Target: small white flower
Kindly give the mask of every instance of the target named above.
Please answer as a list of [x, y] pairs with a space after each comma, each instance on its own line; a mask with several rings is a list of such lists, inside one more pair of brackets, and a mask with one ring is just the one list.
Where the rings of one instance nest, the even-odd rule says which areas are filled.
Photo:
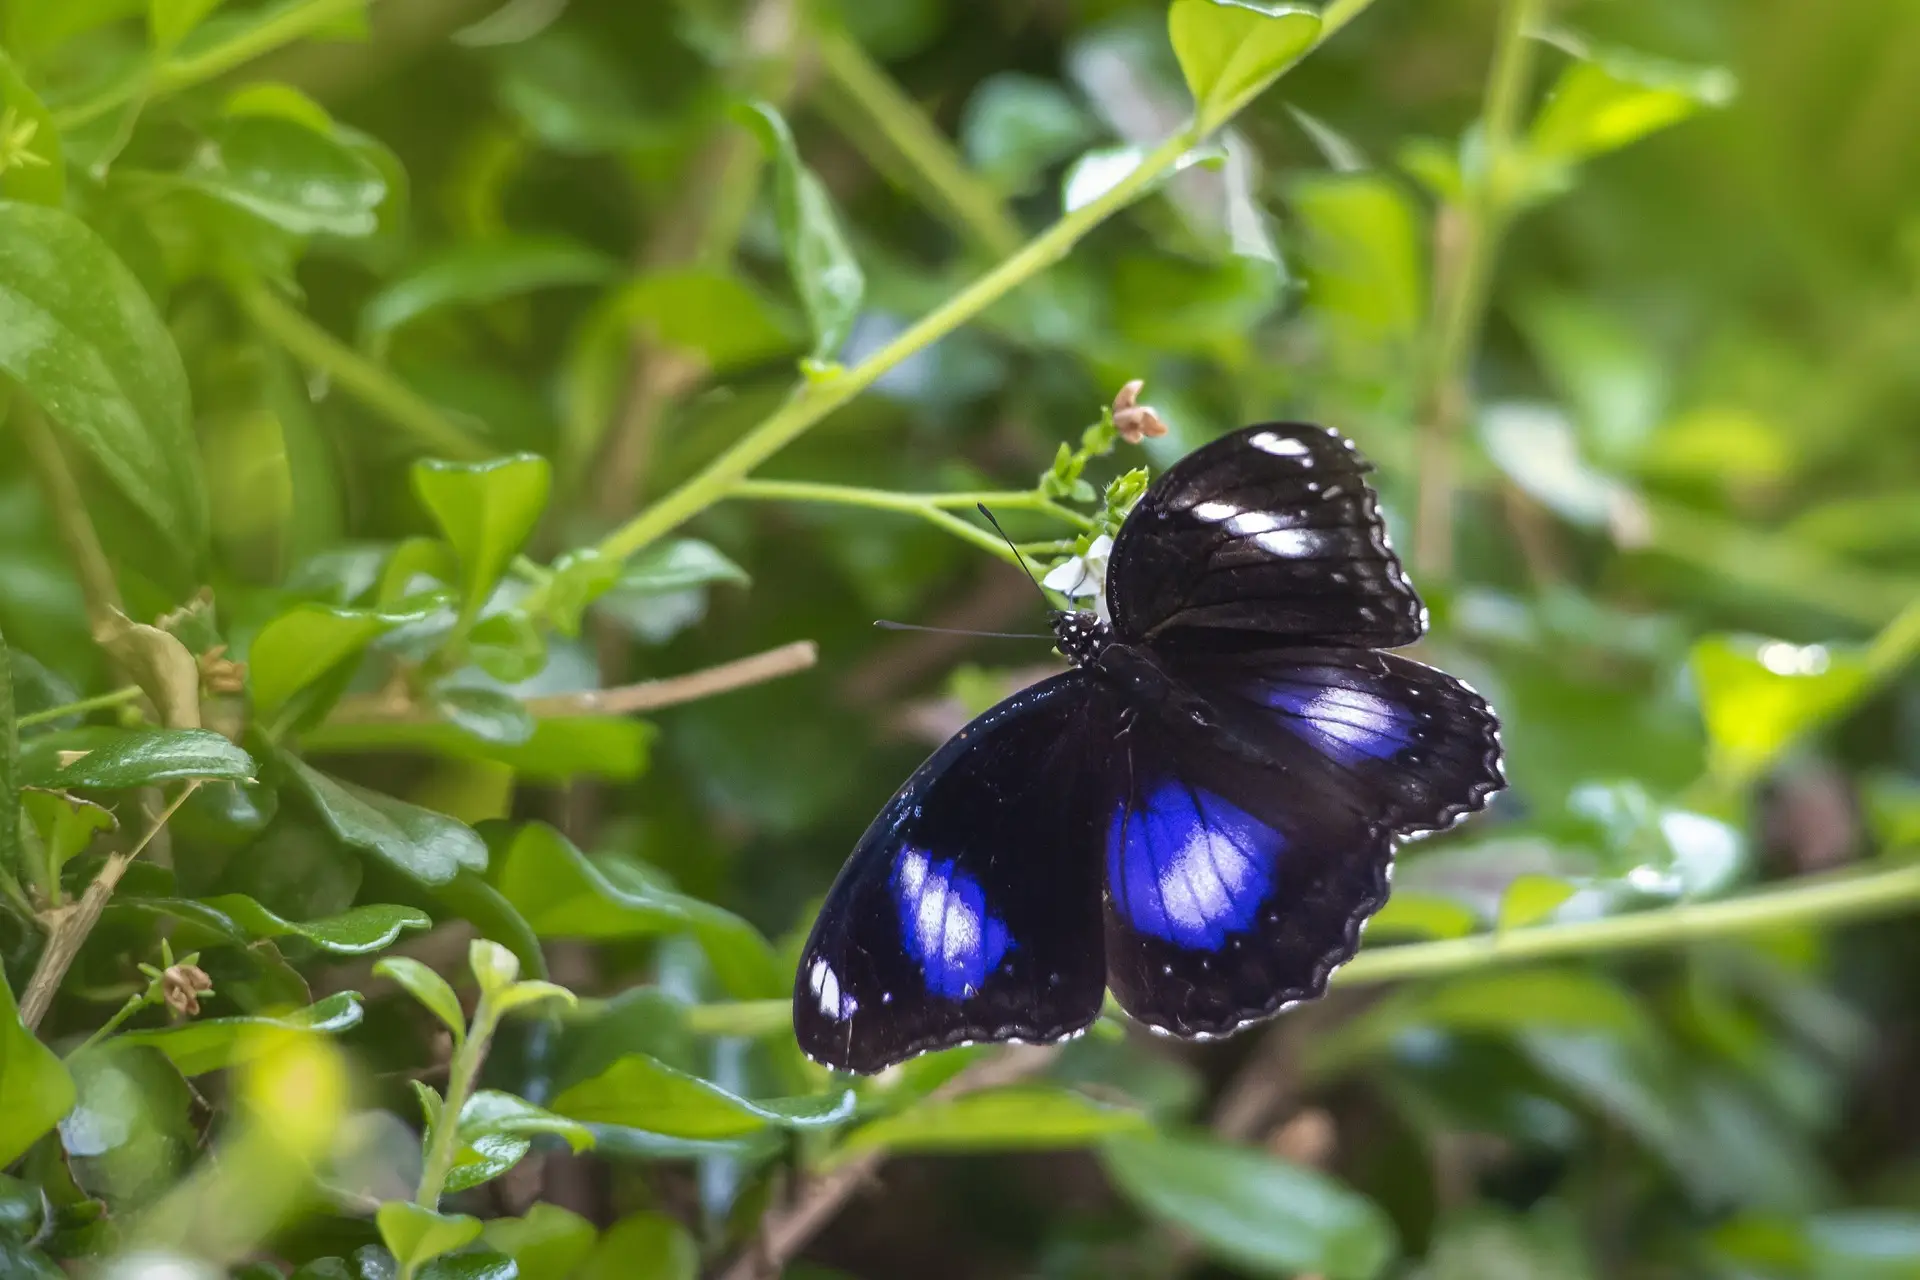
[[1071, 600], [1094, 597], [1097, 614], [1102, 621], [1110, 621], [1106, 598], [1107, 563], [1113, 546], [1111, 537], [1103, 534], [1094, 540], [1083, 555], [1071, 557], [1048, 572], [1042, 581], [1044, 586], [1060, 592]]

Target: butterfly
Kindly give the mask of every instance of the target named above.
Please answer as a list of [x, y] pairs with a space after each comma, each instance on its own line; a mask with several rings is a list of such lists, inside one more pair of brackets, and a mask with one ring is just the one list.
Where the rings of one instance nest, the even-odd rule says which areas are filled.
[[869, 827], [830, 890], [801, 957], [792, 1006], [797, 1039], [814, 1061], [865, 1074], [931, 1050], [984, 1041], [1054, 1042], [1082, 1031], [1098, 1017], [1108, 988], [1131, 1018], [1179, 1038], [1218, 1038], [1323, 993], [1334, 969], [1355, 954], [1364, 922], [1387, 901], [1395, 841], [1452, 825], [1504, 786], [1497, 719], [1484, 699], [1455, 677], [1390, 652], [1423, 636], [1428, 613], [1391, 549], [1361, 455], [1340, 433], [1310, 424], [1272, 423], [1248, 427], [1199, 448], [1159, 476], [1126, 518], [1112, 546], [1106, 580], [1107, 613], [1056, 612], [1052, 632], [1072, 668], [1020, 691], [965, 726], [910, 777]]

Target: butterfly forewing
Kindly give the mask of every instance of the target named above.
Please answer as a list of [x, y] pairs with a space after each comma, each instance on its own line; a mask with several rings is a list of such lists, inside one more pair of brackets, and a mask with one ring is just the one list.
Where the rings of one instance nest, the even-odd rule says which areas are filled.
[[801, 1046], [815, 1061], [867, 1073], [928, 1050], [976, 1040], [1056, 1040], [1087, 1026], [1098, 1014], [1105, 980], [1100, 954], [1099, 813], [1113, 734], [1114, 699], [1085, 672], [1073, 671], [1032, 686], [974, 721], [919, 769], [870, 826], [831, 891], [802, 956], [794, 998], [794, 1023]]
[[1344, 437], [1319, 426], [1273, 422], [1237, 431], [1193, 452], [1162, 475], [1138, 503], [1117, 537], [1108, 570], [1108, 603], [1118, 638], [1176, 647], [1217, 638], [1268, 645], [1329, 644], [1389, 649], [1414, 642], [1425, 629], [1425, 611], [1393, 553], [1365, 475], [1371, 468]]

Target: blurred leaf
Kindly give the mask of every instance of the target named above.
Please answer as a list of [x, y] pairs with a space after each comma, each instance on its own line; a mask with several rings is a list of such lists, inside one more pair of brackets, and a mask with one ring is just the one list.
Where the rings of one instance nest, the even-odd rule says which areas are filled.
[[[93, 802], [62, 792], [30, 789], [19, 794], [18, 807], [11, 805], [0, 814], [17, 814], [19, 819], [29, 824], [38, 838], [45, 864], [50, 868], [62, 867], [89, 846], [95, 833], [116, 828], [118, 824], [111, 811]], [[20, 865], [11, 859], [4, 866]]]
[[73, 1055], [70, 1065], [77, 1093], [75, 1106], [60, 1123], [60, 1141], [78, 1184], [120, 1213], [130, 1212], [158, 1199], [186, 1169], [202, 1139], [189, 1114], [195, 1099], [180, 1075], [162, 1055], [148, 1048], [128, 1047], [109, 1042]]
[[1425, 940], [1464, 937], [1474, 932], [1479, 920], [1472, 909], [1449, 899], [1400, 887], [1395, 889], [1385, 906], [1368, 922], [1368, 942], [1376, 942], [1385, 937]]
[[1100, 1151], [1113, 1184], [1142, 1210], [1191, 1236], [1212, 1254], [1253, 1274], [1287, 1277], [1310, 1271], [1332, 1280], [1368, 1280], [1381, 1274], [1399, 1253], [1392, 1221], [1371, 1201], [1322, 1174], [1252, 1150], [1207, 1139], [1164, 1137], [1111, 1139]]
[[516, 746], [483, 741], [447, 723], [418, 722], [322, 724], [302, 733], [302, 746], [309, 754], [421, 750], [456, 759], [493, 760], [511, 767], [518, 776], [534, 782], [563, 782], [586, 776], [626, 782], [645, 773], [655, 730], [648, 722], [619, 717], [565, 717], [536, 720], [531, 738]]
[[1496, 926], [1502, 930], [1528, 927], [1547, 921], [1561, 905], [1574, 895], [1577, 887], [1562, 879], [1537, 875], [1520, 875], [1510, 882], [1502, 896]]
[[750, 585], [750, 578], [742, 568], [709, 544], [696, 539], [682, 538], [653, 545], [638, 554], [623, 567], [615, 589], [626, 593], [652, 595], [681, 590], [691, 587], [723, 582], [743, 586]]
[[486, 846], [471, 829], [449, 817], [328, 776], [283, 752], [281, 758], [291, 782], [305, 795], [317, 815], [343, 844], [374, 855], [405, 876], [430, 886], [447, 883], [463, 868], [483, 872], [487, 864]]
[[1594, 1280], [1595, 1273], [1577, 1224], [1555, 1204], [1545, 1204], [1520, 1215], [1479, 1207], [1449, 1214], [1439, 1226], [1420, 1280]]
[[[519, 1280], [570, 1280], [593, 1251], [599, 1234], [591, 1222], [555, 1204], [540, 1202], [529, 1206], [524, 1217], [490, 1219], [483, 1228], [482, 1241], [515, 1260]], [[646, 1255], [628, 1254], [636, 1262]]]
[[975, 169], [1005, 193], [1026, 194], [1038, 189], [1045, 171], [1084, 148], [1095, 139], [1097, 126], [1084, 109], [1055, 82], [1018, 72], [1003, 72], [987, 77], [972, 93], [960, 118], [959, 135], [964, 154]]
[[1745, 865], [1746, 842], [1742, 833], [1719, 819], [1656, 802], [1638, 782], [1603, 783], [1597, 780], [1579, 785], [1568, 798], [1568, 810], [1599, 825], [1612, 867], [1629, 888], [1639, 893], [1666, 896], [1709, 896], [1723, 891], [1731, 885]]
[[1577, 525], [1626, 531], [1636, 527], [1638, 504], [1631, 490], [1583, 460], [1573, 426], [1553, 407], [1535, 404], [1507, 403], [1486, 406], [1477, 425], [1485, 455], [1520, 488], [1554, 512]]
[[148, 0], [148, 27], [151, 43], [156, 53], [163, 54], [171, 51], [220, 4], [223, 0]]
[[59, 208], [65, 199], [66, 167], [59, 132], [50, 112], [7, 55], [0, 51], [0, 112], [13, 126], [14, 162], [0, 174], [0, 198]]
[[307, 1008], [276, 1016], [261, 1015], [203, 1019], [166, 1028], [120, 1032], [113, 1043], [121, 1045], [146, 1045], [163, 1052], [183, 1076], [192, 1077], [247, 1061], [275, 1042], [257, 1033], [276, 1029], [337, 1034], [358, 1026], [364, 1016], [359, 995], [353, 992], [342, 992], [320, 1000]]
[[[4, 637], [0, 635], [0, 873], [18, 875], [23, 866], [22, 824], [19, 759], [19, 741], [12, 655]], [[4, 985], [4, 975], [0, 975], [0, 985]]]
[[39, 737], [22, 748], [19, 779], [22, 785], [50, 789], [109, 790], [126, 789], [191, 778], [209, 778], [248, 781], [256, 776], [257, 765], [249, 754], [218, 733], [200, 729], [132, 729], [112, 732], [71, 763], [61, 767], [57, 757], [64, 738]]
[[786, 994], [790, 975], [779, 965], [767, 943], [751, 925], [721, 908], [631, 876], [618, 885], [554, 829], [538, 822], [522, 825], [500, 856], [492, 880], [541, 937], [607, 940], [687, 931], [699, 940], [723, 987], [735, 998], [750, 999]]
[[1721, 68], [1689, 67], [1622, 50], [1606, 50], [1574, 61], [1562, 72], [1531, 128], [1529, 146], [1535, 158], [1551, 163], [1574, 163], [1627, 145], [1647, 135], [1685, 120], [1704, 107], [1722, 107], [1732, 100], [1736, 87], [1733, 75]]
[[854, 1091], [843, 1089], [819, 1095], [756, 1101], [739, 1096], [716, 1084], [671, 1067], [646, 1054], [628, 1053], [598, 1075], [564, 1089], [550, 1105], [560, 1115], [593, 1125], [611, 1126], [691, 1139], [728, 1139], [752, 1134], [764, 1128], [802, 1129], [841, 1124], [852, 1116], [855, 1105]]
[[168, 916], [187, 926], [173, 935], [176, 948], [289, 937], [300, 937], [328, 954], [353, 956], [372, 954], [392, 945], [408, 929], [427, 929], [432, 923], [428, 915], [411, 907], [371, 904], [353, 907], [344, 913], [307, 922], [288, 921], [250, 897], [238, 894], [222, 894], [198, 900], [182, 898], [137, 898], [115, 903], [115, 907]]
[[893, 1152], [941, 1152], [1068, 1148], [1086, 1145], [1107, 1137], [1150, 1129], [1147, 1117], [1139, 1111], [1102, 1104], [1074, 1091], [1035, 1084], [970, 1093], [948, 1099], [932, 1099], [853, 1129], [836, 1149], [836, 1156], [879, 1147]]
[[1779, 641], [1733, 636], [1707, 636], [1694, 646], [1691, 665], [1716, 770], [1732, 778], [1748, 778], [1768, 766], [1795, 738], [1843, 713], [1859, 698], [1867, 686], [1868, 672], [1858, 652], [1815, 645], [1802, 647]]
[[359, 343], [377, 354], [383, 352], [392, 335], [403, 326], [430, 313], [452, 307], [477, 306], [542, 289], [574, 285], [600, 285], [618, 276], [619, 265], [601, 252], [573, 241], [549, 237], [515, 237], [459, 244], [420, 258], [402, 275], [388, 283], [362, 306], [359, 321]]
[[1414, 340], [1426, 318], [1422, 232], [1416, 211], [1399, 186], [1377, 172], [1345, 174], [1317, 174], [1295, 178], [1287, 187], [1288, 199], [1302, 225], [1311, 307], [1316, 315], [1322, 315], [1346, 341], [1362, 348], [1402, 346]]
[[701, 1271], [697, 1244], [676, 1221], [660, 1213], [644, 1212], [629, 1215], [608, 1228], [594, 1252], [573, 1280], [696, 1280]]
[[[1538, 291], [1525, 295], [1515, 309], [1518, 322], [1546, 372], [1573, 409], [1586, 437], [1595, 445], [1602, 459], [1616, 461], [1636, 455], [1651, 437], [1668, 395], [1668, 375], [1650, 335], [1630, 324], [1625, 318], [1590, 302], [1565, 294]], [[1659, 448], [1646, 451], [1646, 459], [1660, 464], [1666, 458], [1667, 441]]]
[[625, 358], [635, 329], [645, 332], [658, 342], [697, 355], [708, 369], [720, 374], [748, 367], [793, 350], [799, 343], [796, 319], [740, 276], [710, 268], [685, 268], [651, 270], [603, 297], [581, 328], [582, 349], [574, 359], [586, 359], [586, 346]]
[[519, 699], [493, 689], [444, 685], [433, 691], [432, 704], [435, 711], [454, 727], [485, 743], [507, 747], [523, 746], [531, 741], [535, 732], [535, 720]]
[[480, 1237], [482, 1225], [479, 1219], [464, 1215], [445, 1215], [409, 1202], [393, 1201], [379, 1206], [376, 1217], [381, 1238], [407, 1273], [436, 1257], [464, 1247]]
[[581, 32], [558, 27], [500, 51], [501, 72], [494, 86], [502, 106], [544, 144], [559, 151], [580, 154], [633, 149], [658, 144], [671, 138], [670, 125], [649, 116], [636, 100], [633, 83], [612, 51]]
[[247, 652], [248, 688], [256, 714], [265, 720], [286, 705], [293, 696], [362, 651], [377, 638], [398, 627], [422, 621], [429, 615], [423, 612], [387, 612], [303, 602], [271, 619], [255, 636]]
[[786, 121], [771, 104], [755, 102], [741, 109], [738, 117], [755, 133], [773, 164], [775, 210], [788, 267], [813, 331], [812, 358], [818, 362], [831, 362], [847, 339], [865, 292], [865, 277], [841, 229], [839, 216], [824, 185], [802, 161]]
[[24, 1025], [7, 982], [0, 978], [0, 1167], [9, 1166], [73, 1108], [76, 1097], [75, 1085], [64, 1063]]
[[1195, 118], [1202, 132], [1211, 130], [1254, 97], [1312, 47], [1321, 27], [1319, 17], [1309, 9], [1255, 0], [1173, 0], [1168, 19], [1170, 36], [1183, 75], [1196, 103]]
[[480, 463], [456, 463], [428, 460], [416, 463], [412, 472], [415, 494], [431, 513], [459, 557], [464, 595], [463, 618], [475, 618], [513, 557], [530, 536], [547, 504], [553, 472], [545, 457], [523, 454]]
[[377, 166], [352, 148], [287, 116], [245, 115], [218, 120], [175, 180], [294, 235], [370, 236], [378, 227], [377, 210], [387, 194], [386, 179]]
[[466, 1017], [458, 997], [449, 983], [431, 968], [411, 957], [386, 957], [374, 965], [374, 975], [391, 979], [437, 1017], [450, 1031], [456, 1046], [465, 1040]]
[[94, 232], [64, 210], [0, 201], [0, 304], [11, 319], [0, 331], [0, 369], [42, 410], [68, 442], [78, 446], [140, 511], [182, 551], [196, 557], [206, 545], [209, 530], [208, 497], [190, 421], [188, 380], [172, 337], [135, 277]]

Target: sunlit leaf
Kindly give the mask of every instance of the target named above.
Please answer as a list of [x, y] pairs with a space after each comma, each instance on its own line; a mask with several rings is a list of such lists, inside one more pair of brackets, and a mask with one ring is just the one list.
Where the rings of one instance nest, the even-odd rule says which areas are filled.
[[305, 1008], [282, 1015], [257, 1015], [204, 1019], [159, 1029], [121, 1032], [115, 1043], [148, 1045], [164, 1053], [183, 1075], [193, 1077], [249, 1060], [249, 1055], [275, 1043], [257, 1032], [276, 1029], [336, 1034], [358, 1026], [364, 1014], [359, 995], [353, 992], [340, 992]]
[[437, 1017], [449, 1030], [457, 1045], [465, 1039], [466, 1019], [463, 1007], [450, 984], [430, 967], [410, 957], [397, 956], [386, 958], [376, 963], [373, 970], [374, 974], [394, 981]]
[[292, 235], [368, 236], [378, 228], [377, 210], [388, 192], [385, 177], [377, 167], [351, 147], [284, 116], [246, 115], [218, 121], [173, 181], [224, 202]]
[[1731, 636], [1710, 636], [1695, 644], [1691, 664], [1716, 770], [1733, 777], [1747, 777], [1762, 769], [1802, 734], [1830, 721], [1853, 705], [1866, 687], [1867, 671], [1858, 651], [1816, 645], [1798, 646], [1781, 641]]
[[412, 473], [414, 490], [459, 556], [464, 596], [463, 617], [472, 619], [488, 598], [509, 563], [532, 532], [546, 506], [552, 479], [551, 466], [543, 456], [522, 454], [480, 463], [455, 463], [429, 460], [416, 463]]
[[550, 1103], [550, 1110], [570, 1119], [597, 1126], [612, 1126], [689, 1139], [725, 1139], [750, 1135], [768, 1127], [799, 1129], [839, 1124], [852, 1116], [855, 1098], [852, 1090], [833, 1090], [820, 1095], [764, 1100], [746, 1099], [714, 1083], [668, 1066], [647, 1054], [630, 1053], [597, 1075], [566, 1088]]
[[1622, 50], [1607, 50], [1571, 62], [1555, 84], [1532, 127], [1528, 144], [1536, 158], [1551, 162], [1575, 162], [1628, 145], [1642, 137], [1684, 120], [1704, 108], [1726, 106], [1734, 96], [1737, 82], [1722, 68], [1685, 66]]
[[1196, 118], [1203, 129], [1211, 129], [1253, 98], [1312, 47], [1321, 27], [1318, 15], [1309, 9], [1257, 0], [1175, 0], [1169, 11], [1169, 32], [1183, 75], [1196, 103]]
[[376, 1217], [381, 1237], [400, 1265], [410, 1271], [439, 1256], [461, 1248], [479, 1238], [482, 1228], [481, 1220], [465, 1215], [445, 1215], [410, 1202], [396, 1201], [379, 1206]]
[[50, 789], [119, 790], [185, 779], [252, 780], [259, 768], [248, 753], [220, 734], [200, 729], [133, 729], [109, 733], [64, 767], [59, 763], [60, 750], [71, 738], [37, 738], [20, 753], [20, 784]]
[[0, 1167], [8, 1166], [70, 1111], [76, 1099], [75, 1085], [65, 1065], [23, 1022], [7, 982], [0, 978]]
[[308, 603], [297, 605], [269, 621], [254, 638], [247, 654], [249, 691], [257, 714], [270, 717], [298, 693], [365, 649], [377, 638], [401, 626], [421, 621], [428, 615], [422, 612], [391, 612]]

